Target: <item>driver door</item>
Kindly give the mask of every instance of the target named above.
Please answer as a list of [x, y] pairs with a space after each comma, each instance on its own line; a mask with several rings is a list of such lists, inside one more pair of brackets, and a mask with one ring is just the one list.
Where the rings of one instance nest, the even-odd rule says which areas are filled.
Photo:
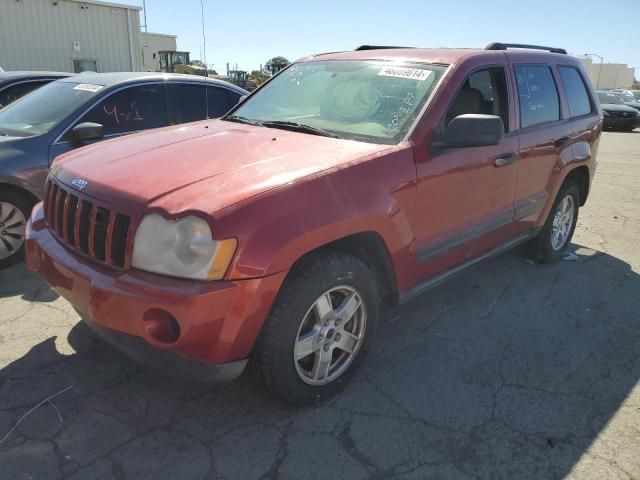
[[427, 149], [416, 147], [415, 154], [417, 165], [416, 238], [416, 259], [418, 275], [422, 278], [429, 277], [493, 248], [508, 239], [513, 230], [514, 200], [517, 172], [518, 138], [511, 133], [512, 99], [506, 64], [498, 64], [471, 70], [458, 85], [457, 91], [438, 127], [442, 133], [454, 116], [465, 114], [485, 114], [501, 116], [505, 127], [505, 136], [498, 145], [471, 147], [452, 147], [431, 145]]
[[49, 166], [57, 156], [82, 146], [69, 142], [69, 133], [74, 126], [86, 122], [91, 122], [103, 125], [104, 139], [109, 139], [135, 132], [169, 125], [167, 103], [164, 83], [150, 83], [146, 84], [129, 86], [108, 95], [99, 100], [91, 109], [72, 122], [58, 140], [49, 146]]

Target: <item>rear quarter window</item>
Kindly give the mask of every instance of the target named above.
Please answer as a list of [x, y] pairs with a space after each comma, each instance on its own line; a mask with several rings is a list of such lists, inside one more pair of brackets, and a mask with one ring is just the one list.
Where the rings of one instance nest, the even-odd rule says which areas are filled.
[[570, 117], [576, 117], [589, 114], [593, 111], [592, 103], [583, 80], [578, 70], [572, 67], [559, 67], [560, 74], [568, 100]]
[[560, 106], [557, 88], [550, 67], [546, 65], [515, 65], [514, 70], [516, 78], [518, 90], [520, 114], [520, 127], [524, 128], [536, 125], [557, 121], [560, 119]]

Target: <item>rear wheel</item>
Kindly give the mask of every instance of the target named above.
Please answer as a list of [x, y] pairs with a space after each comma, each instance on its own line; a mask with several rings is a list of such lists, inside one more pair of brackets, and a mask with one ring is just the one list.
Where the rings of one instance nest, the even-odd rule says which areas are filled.
[[27, 195], [17, 192], [0, 190], [0, 269], [5, 268], [22, 260], [24, 256], [24, 252], [25, 230], [28, 217], [29, 218], [33, 203]]
[[311, 259], [297, 266], [291, 273], [280, 293], [258, 339], [252, 355], [252, 368], [266, 388], [285, 402], [296, 405], [310, 405], [333, 394], [353, 370], [362, 358], [374, 333], [379, 313], [379, 300], [375, 282], [369, 269], [359, 259], [340, 253], [336, 253]]
[[580, 199], [578, 188], [575, 183], [571, 182], [562, 186], [550, 211], [544, 226], [538, 236], [530, 242], [531, 251], [535, 259], [542, 263], [548, 263], [556, 261], [561, 258], [570, 242], [574, 232], [578, 216], [578, 212]]

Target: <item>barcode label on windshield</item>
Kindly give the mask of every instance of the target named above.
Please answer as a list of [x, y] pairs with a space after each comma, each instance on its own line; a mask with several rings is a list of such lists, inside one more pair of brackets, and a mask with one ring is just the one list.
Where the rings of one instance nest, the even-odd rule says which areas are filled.
[[102, 89], [103, 87], [102, 85], [88, 84], [79, 84], [72, 88], [78, 90], [86, 91], [95, 93], [96, 92]]
[[414, 68], [402, 67], [383, 67], [377, 76], [382, 76], [402, 78], [411, 79], [418, 81], [423, 81], [428, 79], [433, 73], [432, 71]]

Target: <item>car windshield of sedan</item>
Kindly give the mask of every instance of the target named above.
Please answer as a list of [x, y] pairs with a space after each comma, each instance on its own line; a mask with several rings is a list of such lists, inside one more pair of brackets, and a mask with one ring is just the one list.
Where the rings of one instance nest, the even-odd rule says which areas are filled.
[[623, 100], [623, 102], [635, 102], [635, 97], [632, 95], [628, 93], [624, 92], [620, 92], [616, 94], [619, 98]]
[[401, 141], [411, 127], [437, 82], [445, 70], [445, 66], [418, 64], [393, 64], [371, 61], [327, 61], [304, 62], [293, 65], [265, 85], [234, 112], [224, 119], [259, 124], [271, 127], [374, 143], [395, 144]]
[[30, 93], [4, 108], [0, 112], [0, 135], [25, 136], [33, 136], [46, 133], [57, 125], [77, 108], [91, 98], [103, 87], [99, 85], [75, 83], [71, 82], [52, 82]]
[[598, 96], [600, 104], [615, 104], [624, 105], [624, 102], [617, 96], [613, 94], [607, 93], [598, 93]]

